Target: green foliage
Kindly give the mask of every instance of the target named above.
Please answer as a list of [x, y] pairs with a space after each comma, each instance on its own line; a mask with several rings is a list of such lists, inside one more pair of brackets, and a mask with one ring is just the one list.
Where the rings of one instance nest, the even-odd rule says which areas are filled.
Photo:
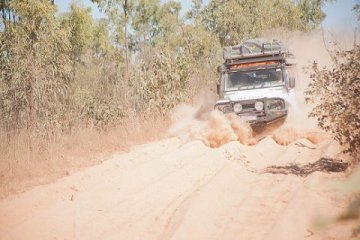
[[69, 39], [72, 46], [72, 50], [71, 54], [73, 61], [73, 80], [70, 85], [71, 91], [67, 97], [68, 107], [67, 111], [71, 113], [68, 123], [69, 127], [84, 122], [89, 125], [98, 127], [100, 129], [119, 121], [125, 114], [121, 106], [125, 104], [121, 98], [121, 91], [119, 92], [121, 84], [119, 81], [121, 66], [123, 59], [121, 55], [112, 42], [110, 38], [109, 21], [105, 19], [101, 19], [95, 22], [91, 16], [90, 9], [82, 7], [72, 3], [69, 13], [65, 13], [61, 20], [62, 28], [69, 29], [71, 33]]
[[182, 36], [180, 37], [179, 46], [182, 46], [189, 55], [196, 61], [203, 61], [212, 63], [218, 65], [221, 61], [221, 47], [218, 41], [213, 41], [217, 37], [200, 25], [198, 26], [186, 25], [182, 27]]
[[118, 65], [116, 62], [116, 57], [110, 54], [100, 57], [87, 55], [83, 64], [76, 66], [76, 76], [70, 87], [71, 91], [68, 96], [69, 106], [68, 112], [70, 112], [75, 125], [83, 123], [86, 123], [90, 126], [95, 126], [100, 130], [119, 122], [124, 117], [129, 114], [129, 106], [126, 99], [126, 94], [129, 90], [125, 82], [120, 80]]
[[71, 54], [73, 61], [80, 62], [81, 58], [89, 49], [92, 42], [93, 32], [94, 23], [91, 14], [91, 8], [84, 8], [72, 3], [70, 7], [70, 12], [63, 15], [62, 26], [64, 28], [68, 28], [71, 34], [69, 38], [72, 48]]
[[306, 93], [309, 97], [308, 100], [317, 104], [310, 115], [317, 118], [320, 127], [327, 131], [332, 132], [337, 140], [342, 144], [348, 144], [347, 152], [350, 152], [354, 157], [359, 158], [360, 140], [360, 55], [360, 46], [358, 45], [350, 51], [336, 52], [333, 57], [336, 61], [333, 69], [326, 69], [328, 68], [319, 69], [316, 63], [312, 68], [312, 81], [308, 88]]
[[[154, 113], [164, 115], [182, 101], [186, 100], [189, 97], [186, 92], [188, 85], [189, 66], [187, 56], [183, 54], [176, 55], [171, 49], [163, 48], [165, 49], [149, 48], [143, 54], [138, 64], [134, 70], [134, 81], [132, 82], [132, 86], [135, 92], [135, 104], [137, 111], [150, 115]], [[150, 55], [151, 57], [151, 61], [149, 61]]]
[[69, 12], [57, 19], [55, 17], [55, 8], [46, 1], [32, 0], [27, 2], [21, 1], [13, 1], [11, 7], [20, 20], [7, 28], [0, 36], [0, 98], [0, 117], [3, 125], [10, 129], [26, 128], [41, 134], [51, 135], [57, 132], [71, 130], [73, 126], [82, 122], [101, 127], [117, 122], [120, 118], [125, 117], [123, 92], [129, 90], [118, 80], [121, 76], [121, 63], [122, 59], [109, 37], [109, 29], [107, 19], [94, 22], [88, 9], [73, 4]]
[[71, 62], [69, 56], [71, 46], [68, 40], [68, 32], [61, 29], [54, 17], [55, 9], [48, 1], [30, 0], [26, 1], [11, 1], [11, 7], [16, 13], [19, 20], [11, 26], [8, 27], [0, 36], [0, 104], [1, 116], [8, 128], [20, 128], [24, 127], [40, 131], [45, 130], [51, 132], [60, 127], [61, 123], [59, 120], [63, 117], [64, 100], [66, 96], [70, 79]]
[[192, 0], [192, 6], [190, 10], [186, 13], [186, 18], [189, 19], [193, 19], [197, 21], [201, 18], [201, 14], [203, 2], [202, 0]]
[[[317, 27], [325, 17], [326, 16], [322, 9], [323, 6], [327, 0], [299, 0], [298, 5], [298, 6], [300, 10], [301, 18], [304, 23], [304, 30], [311, 30]], [[331, 0], [327, 1], [331, 3]]]
[[201, 1], [193, 1], [194, 8], [189, 12], [188, 16], [196, 21], [201, 21], [208, 30], [217, 34], [222, 45], [232, 45], [237, 44], [246, 39], [258, 37], [266, 30], [277, 28], [283, 28], [291, 30], [311, 30], [318, 26], [325, 16], [321, 9], [324, 1], [302, 0], [298, 1], [284, 0], [279, 0], [275, 1], [269, 0], [256, 0], [252, 1], [240, 0], [213, 0], [206, 6], [201, 8]]
[[202, 11], [200, 15], [201, 20], [208, 30], [217, 34], [222, 45], [230, 45], [237, 44], [245, 39], [257, 37], [264, 31], [274, 28], [300, 29], [302, 24], [297, 6], [291, 0], [267, 1], [262, 0], [248, 1], [229, 0], [225, 1], [217, 0], [212, 0]]
[[134, 43], [138, 45], [138, 49], [144, 46], [166, 45], [170, 45], [174, 48], [177, 47], [177, 42], [179, 35], [181, 32], [182, 21], [179, 15], [181, 8], [180, 2], [170, 1], [162, 4], [159, 0], [139, 0], [134, 5], [134, 9], [132, 19], [132, 27], [135, 31], [133, 38]]
[[95, 56], [98, 58], [108, 57], [112, 55], [115, 51], [110, 38], [109, 37], [109, 32], [110, 34], [108, 22], [106, 19], [101, 19], [94, 23], [93, 28], [93, 41], [91, 47], [92, 50]]
[[221, 61], [221, 46], [231, 44], [237, 44], [244, 39], [261, 35], [263, 31], [280, 27], [291, 29], [307, 29], [303, 25], [316, 26], [322, 18], [317, 15], [323, 5], [316, 5], [316, 1], [266, 0], [247, 1], [243, 0], [212, 0], [207, 6], [203, 5], [202, 0], [193, 0], [192, 9], [186, 14], [187, 18], [181, 18], [181, 5], [178, 1], [142, 0], [92, 0], [106, 13], [107, 19], [94, 20], [89, 9], [73, 3], [68, 13], [57, 16], [52, 1], [38, 0], [0, 1], [0, 18], [3, 29], [0, 33], [0, 117], [4, 125], [9, 129], [25, 127], [29, 129], [52, 134], [54, 129], [58, 131], [70, 131], [77, 125], [84, 123], [102, 129], [107, 126], [118, 123], [123, 117], [135, 114], [141, 115], [158, 114], [164, 115], [180, 101], [190, 101], [204, 86], [214, 88], [217, 79], [216, 67]]
[[133, 14], [134, 6], [134, 0], [92, 0], [92, 2], [98, 4], [99, 8], [105, 12], [108, 18], [108, 27], [113, 30], [109, 33], [112, 35], [112, 38], [116, 44], [116, 47], [121, 50], [126, 51], [127, 43], [129, 36], [128, 29], [132, 19], [129, 17]]
[[140, 42], [145, 43], [149, 45], [154, 43], [154, 39], [160, 32], [159, 25], [159, 21], [160, 15], [159, 10], [160, 0], [141, 0], [137, 2], [134, 8], [132, 23], [132, 27], [136, 33], [134, 41], [138, 44]]

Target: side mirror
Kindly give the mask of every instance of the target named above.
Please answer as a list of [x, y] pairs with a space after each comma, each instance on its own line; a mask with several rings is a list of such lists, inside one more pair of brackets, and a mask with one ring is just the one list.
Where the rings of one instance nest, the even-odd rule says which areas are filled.
[[220, 84], [217, 84], [217, 93], [219, 96], [220, 92]]
[[294, 77], [290, 77], [289, 80], [289, 86], [290, 88], [294, 88], [295, 86], [295, 78]]
[[217, 68], [217, 72], [220, 73], [221, 73], [222, 67], [223, 66], [218, 66]]

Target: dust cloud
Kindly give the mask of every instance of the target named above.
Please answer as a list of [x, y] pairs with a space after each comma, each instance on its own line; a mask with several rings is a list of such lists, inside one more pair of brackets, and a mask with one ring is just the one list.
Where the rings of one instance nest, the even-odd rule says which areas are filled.
[[219, 147], [231, 141], [238, 141], [242, 144], [248, 145], [252, 145], [257, 142], [253, 136], [253, 132], [249, 124], [240, 120], [235, 114], [229, 114], [225, 115], [217, 110], [212, 110], [214, 102], [211, 93], [206, 93], [202, 94], [203, 100], [198, 101], [193, 106], [188, 104], [182, 104], [175, 108], [172, 115], [172, 120], [173, 124], [169, 131], [170, 135], [177, 136], [184, 141], [201, 140], [206, 146], [214, 148]]
[[272, 137], [278, 144], [287, 145], [299, 139], [304, 138], [313, 143], [319, 143], [328, 137], [318, 126], [315, 118], [308, 117], [314, 105], [305, 102], [305, 91], [311, 80], [309, 68], [314, 62], [318, 63], [319, 67], [331, 66], [332, 64], [330, 49], [332, 49], [335, 41], [334, 35], [330, 35], [321, 30], [320, 30], [309, 33], [287, 32], [278, 32], [268, 33], [266, 37], [279, 39], [287, 45], [290, 51], [294, 54], [297, 67], [297, 74], [295, 91], [295, 95], [289, 98], [289, 105], [288, 116], [282, 126], [272, 132]]
[[282, 33], [275, 32], [266, 36], [269, 39], [275, 38], [281, 40], [288, 46], [290, 51], [295, 55], [295, 61], [297, 65], [297, 79], [296, 83], [295, 94], [289, 98], [289, 109], [288, 116], [284, 122], [267, 125], [259, 131], [253, 131], [249, 124], [240, 120], [235, 114], [229, 114], [225, 115], [213, 109], [217, 96], [208, 92], [200, 94], [193, 105], [181, 104], [174, 111], [172, 115], [172, 125], [170, 129], [170, 135], [179, 137], [185, 141], [200, 140], [206, 145], [210, 147], [218, 147], [231, 141], [237, 141], [245, 145], [254, 145], [259, 141], [267, 136], [271, 136], [277, 144], [283, 145], [287, 145], [299, 139], [304, 138], [315, 144], [320, 142], [326, 138], [325, 134], [317, 125], [316, 119], [308, 117], [313, 105], [306, 103], [304, 93], [310, 81], [310, 74], [308, 69], [315, 60], [321, 66], [331, 66], [331, 57], [324, 36], [322, 31], [316, 31], [308, 34], [281, 32]]

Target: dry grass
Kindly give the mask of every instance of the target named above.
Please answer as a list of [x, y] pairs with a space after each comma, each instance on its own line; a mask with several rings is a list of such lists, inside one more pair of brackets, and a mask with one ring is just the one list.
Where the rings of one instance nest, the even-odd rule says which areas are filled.
[[165, 137], [169, 121], [162, 119], [154, 119], [127, 119], [117, 126], [105, 132], [100, 132], [94, 129], [85, 128], [79, 131], [75, 134], [62, 136], [55, 141], [49, 141], [39, 137], [30, 137], [26, 131], [19, 132], [8, 135], [0, 135], [0, 199], [13, 193], [23, 191], [33, 186], [47, 183], [80, 170], [84, 168], [98, 164], [104, 161], [114, 153], [127, 151], [131, 146], [144, 143]]

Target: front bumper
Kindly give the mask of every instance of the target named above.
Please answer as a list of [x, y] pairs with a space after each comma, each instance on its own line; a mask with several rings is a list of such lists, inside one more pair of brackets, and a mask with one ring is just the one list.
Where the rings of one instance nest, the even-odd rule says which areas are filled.
[[[277, 119], [286, 117], [288, 113], [286, 103], [284, 99], [280, 98], [265, 98], [261, 99], [255, 99], [242, 101], [230, 102], [218, 102], [215, 106], [215, 108], [221, 111], [225, 114], [230, 113], [234, 113], [234, 104], [240, 103], [243, 106], [241, 112], [237, 113], [236, 114], [243, 120], [250, 123], [250, 124], [267, 123], [277, 120]], [[264, 104], [263, 110], [259, 111], [255, 109], [255, 102], [262, 101]]]
[[[239, 119], [243, 119], [251, 124], [259, 124], [264, 123], [264, 124], [272, 122], [281, 118], [283, 118], [287, 117], [287, 110], [282, 110], [278, 111], [265, 112], [262, 116], [243, 114], [236, 114], [241, 118]], [[254, 116], [255, 118], [250, 119], [249, 116]]]

